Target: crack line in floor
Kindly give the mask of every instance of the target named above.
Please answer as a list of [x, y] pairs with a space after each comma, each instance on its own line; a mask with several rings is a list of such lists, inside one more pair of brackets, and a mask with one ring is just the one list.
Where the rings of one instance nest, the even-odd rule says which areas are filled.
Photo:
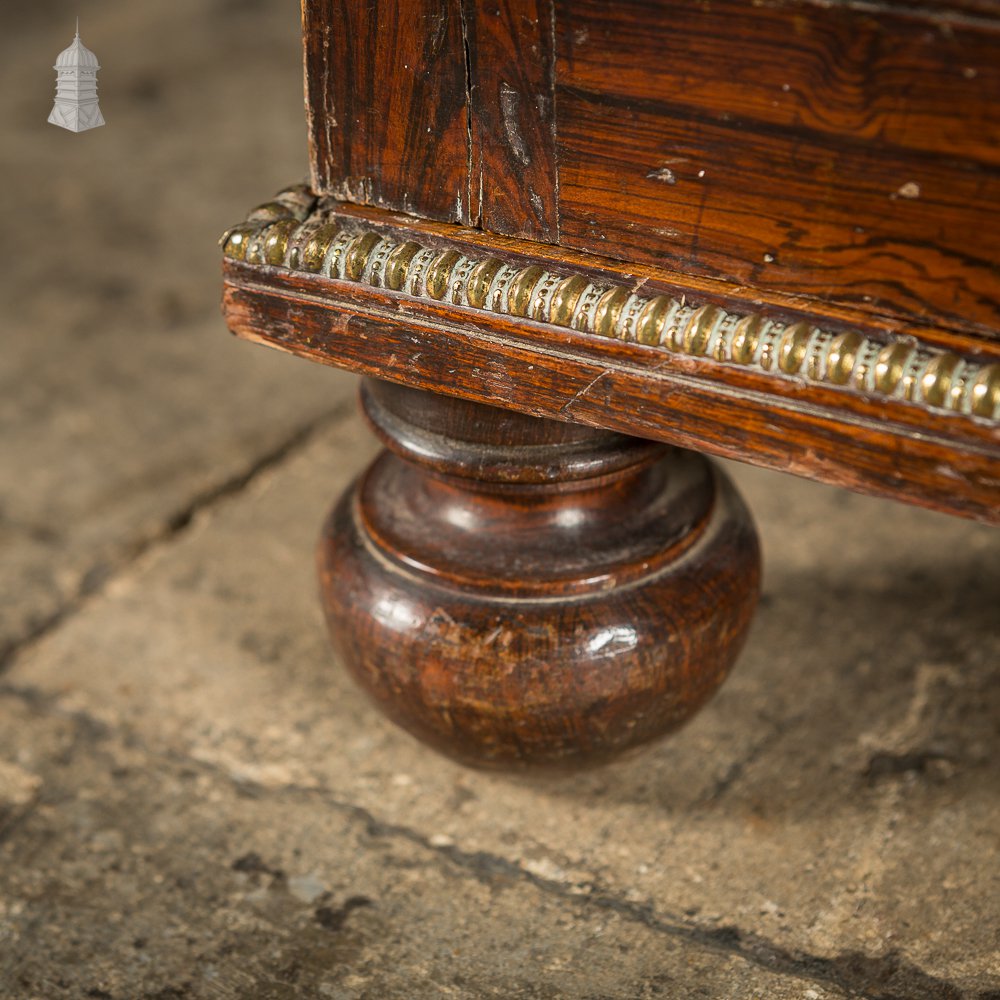
[[[925, 972], [895, 952], [875, 957], [856, 950], [825, 958], [799, 949], [785, 948], [757, 934], [730, 924], [711, 928], [677, 916], [662, 914], [649, 904], [635, 902], [614, 891], [591, 883], [589, 889], [540, 876], [505, 857], [486, 851], [467, 851], [453, 844], [438, 844], [414, 828], [381, 820], [364, 807], [341, 799], [328, 787], [294, 784], [267, 786], [239, 776], [220, 765], [177, 748], [155, 749], [126, 726], [114, 731], [85, 711], [61, 709], [58, 696], [31, 687], [0, 684], [0, 695], [17, 698], [39, 714], [70, 717], [95, 740], [117, 736], [157, 760], [198, 769], [230, 784], [238, 793], [259, 798], [283, 795], [322, 801], [324, 805], [363, 823], [371, 837], [402, 839], [416, 845], [460, 872], [491, 885], [504, 878], [533, 885], [538, 890], [576, 906], [606, 910], [659, 934], [743, 960], [766, 971], [795, 978], [816, 986], [828, 985], [860, 1000], [966, 1000], [994, 996], [991, 990], [970, 995], [955, 984]], [[898, 985], [881, 985], [898, 976]]]
[[307, 445], [324, 429], [353, 414], [355, 409], [353, 401], [341, 403], [301, 426], [242, 470], [196, 494], [180, 509], [168, 517], [152, 531], [126, 544], [113, 565], [97, 564], [82, 574], [80, 582], [73, 593], [57, 608], [20, 635], [9, 640], [0, 647], [0, 675], [4, 674], [23, 654], [80, 612], [94, 599], [100, 596], [111, 582], [119, 578], [144, 556], [159, 547], [170, 543], [189, 528], [195, 518], [243, 491], [263, 474], [279, 466]]
[[[466, 851], [456, 845], [439, 845], [413, 828], [383, 821], [363, 807], [339, 799], [327, 788], [292, 785], [270, 788], [236, 777], [208, 762], [180, 755], [245, 790], [264, 795], [282, 792], [320, 798], [330, 807], [364, 821], [372, 836], [398, 837], [422, 847], [484, 882], [506, 877], [529, 883], [543, 892], [579, 906], [587, 906], [612, 911], [630, 922], [639, 923], [655, 932], [745, 960], [752, 965], [814, 984], [831, 986], [861, 1000], [912, 1000], [917, 995], [923, 1000], [964, 1000], [966, 993], [952, 983], [926, 973], [893, 952], [877, 958], [855, 951], [829, 958], [784, 948], [753, 932], [743, 931], [733, 925], [710, 927], [659, 913], [650, 905], [634, 902], [602, 887], [583, 891], [577, 886], [542, 877], [503, 856], [484, 851]], [[886, 979], [901, 971], [906, 978], [901, 992], [872, 990], [872, 979]]]

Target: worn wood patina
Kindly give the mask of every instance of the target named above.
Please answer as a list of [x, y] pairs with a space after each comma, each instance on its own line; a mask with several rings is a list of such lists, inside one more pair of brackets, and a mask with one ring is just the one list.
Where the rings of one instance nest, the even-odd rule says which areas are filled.
[[463, 761], [494, 766], [574, 766], [601, 761], [667, 732], [689, 716], [724, 678], [742, 642], [758, 590], [758, 547], [747, 511], [723, 477], [682, 447], [735, 458], [963, 516], [1000, 522], [1000, 2], [991, 0], [928, 4], [627, 0], [623, 1], [303, 0], [311, 183], [285, 189], [224, 236], [225, 315], [242, 337], [365, 374], [364, 410], [388, 449], [333, 511], [319, 548], [325, 608], [340, 659], [393, 719]]

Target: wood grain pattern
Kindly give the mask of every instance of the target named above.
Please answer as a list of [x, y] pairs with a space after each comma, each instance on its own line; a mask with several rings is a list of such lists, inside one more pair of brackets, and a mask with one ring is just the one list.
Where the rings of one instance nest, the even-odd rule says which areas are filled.
[[752, 6], [739, 0], [615, 0], [419, 1], [303, 0], [313, 184], [343, 199], [665, 267], [742, 286], [749, 296], [778, 291], [848, 310], [872, 322], [899, 320], [1000, 339], [1000, 6], [991, 0], [932, 5], [777, 2]]
[[469, 205], [469, 128], [464, 46], [460, 10], [451, 0], [302, 0], [306, 69], [306, 101], [313, 184], [314, 188], [360, 204], [395, 208], [431, 218], [469, 223], [473, 218]]
[[843, 329], [859, 326], [877, 332], [882, 339], [912, 338], [914, 343], [997, 361], [1000, 351], [994, 340], [973, 331], [879, 316], [860, 315], [854, 307], [776, 288], [751, 289], [744, 285], [659, 265], [644, 264], [564, 246], [535, 243], [467, 227], [456, 226], [313, 196], [311, 207], [304, 208], [301, 219], [318, 210], [328, 213], [334, 222], [348, 221], [362, 228], [369, 227], [400, 240], [411, 240], [442, 248], [457, 246], [470, 256], [509, 254], [512, 260], [531, 261], [550, 268], [566, 268], [603, 279], [633, 281], [637, 287], [669, 288], [693, 298], [745, 311], [763, 311], [815, 320], [818, 324]]
[[365, 413], [389, 447], [339, 502], [329, 520], [317, 550], [324, 606], [338, 658], [388, 715], [415, 735], [464, 762], [494, 768], [573, 768], [603, 762], [672, 731], [696, 711], [724, 679], [744, 639], [758, 593], [759, 553], [751, 519], [730, 485], [699, 456], [573, 425], [543, 420], [369, 380], [362, 392]]
[[913, 5], [871, 4], [866, 11], [847, 3], [814, 5], [789, 0], [769, 4], [661, 2], [657, 0], [573, 0], [559, 5], [561, 85], [591, 92], [658, 101], [723, 122], [737, 118], [752, 126], [778, 127], [855, 143], [868, 141], [880, 149], [938, 154], [982, 164], [1000, 165], [1000, 117], [986, 97], [1000, 93], [1000, 66], [996, 59], [996, 33], [1000, 31], [1000, 4], [991, 4], [997, 20], [985, 26], [946, 19], [945, 5], [921, 19]]
[[285, 189], [224, 236], [224, 315], [238, 336], [364, 374], [363, 409], [387, 448], [333, 509], [317, 551], [325, 612], [340, 659], [393, 720], [461, 761], [489, 767], [572, 767], [601, 762], [654, 739], [685, 721], [722, 682], [744, 638], [759, 588], [759, 552], [750, 517], [730, 485], [688, 447], [998, 524], [1000, 519], [1000, 0], [912, 3], [896, 0], [412, 0], [302, 0], [313, 186]]
[[984, 338], [997, 339], [1000, 325], [1000, 101], [1000, 21], [944, 21], [940, 12], [801, 3], [745, 4], [737, 0], [657, 2], [653, 0], [561, 0], [557, 4], [557, 118], [562, 243], [762, 289], [779, 289], [852, 308], [858, 313], [973, 330]]
[[558, 182], [555, 159], [554, 28], [551, 0], [498, 0], [489, 4], [462, 0], [469, 65], [473, 155], [470, 186], [481, 189], [480, 228], [528, 239], [558, 242]]

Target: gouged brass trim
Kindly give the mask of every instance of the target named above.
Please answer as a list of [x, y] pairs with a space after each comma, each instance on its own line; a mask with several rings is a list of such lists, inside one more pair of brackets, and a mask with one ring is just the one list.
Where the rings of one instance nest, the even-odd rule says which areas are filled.
[[466, 292], [467, 301], [472, 308], [481, 309], [486, 307], [489, 290], [496, 275], [502, 266], [502, 262], [495, 258], [487, 257], [475, 266], [469, 276]]
[[892, 395], [901, 381], [906, 362], [913, 351], [912, 345], [896, 343], [885, 347], [880, 352], [875, 366], [874, 379], [876, 390], [886, 395]]
[[787, 378], [832, 386], [870, 396], [906, 401], [929, 409], [1000, 422], [1000, 363], [984, 364], [943, 350], [919, 347], [907, 342], [881, 342], [855, 331], [833, 333], [800, 321], [786, 323], [761, 314], [738, 315], [711, 303], [692, 303], [663, 294], [645, 297], [623, 284], [594, 282], [582, 273], [550, 271], [540, 264], [514, 265], [489, 255], [473, 259], [456, 249], [431, 249], [411, 240], [397, 241], [351, 220], [335, 220], [316, 206], [316, 199], [304, 185], [294, 185], [252, 211], [246, 221], [228, 230], [221, 240], [225, 257], [254, 265], [279, 267], [386, 288], [420, 299], [451, 302], [462, 307], [524, 318], [692, 357], [702, 357]]
[[700, 308], [694, 313], [684, 329], [683, 335], [678, 344], [678, 337], [674, 337], [674, 346], [683, 353], [699, 356], [704, 356], [712, 333], [716, 325], [725, 315], [724, 311], [716, 306], [708, 305]]
[[547, 318], [543, 315], [539, 317], [555, 325], [566, 327], [571, 326], [576, 307], [582, 295], [590, 284], [584, 276], [579, 274], [572, 274], [560, 280], [553, 293]]
[[668, 296], [659, 295], [647, 301], [639, 315], [636, 327], [636, 338], [639, 343], [651, 346], [659, 345], [663, 330], [672, 309], [676, 308], [676, 302]]
[[283, 204], [277, 201], [272, 201], [261, 205], [252, 210], [249, 214], [247, 220], [249, 222], [272, 222], [289, 218], [291, 214], [290, 210]]
[[273, 266], [280, 266], [284, 261], [287, 252], [289, 240], [292, 234], [298, 227], [298, 223], [294, 220], [284, 220], [270, 226], [264, 244], [263, 252], [266, 263]]
[[752, 364], [761, 333], [767, 322], [763, 316], [753, 314], [742, 318], [737, 321], [729, 346], [728, 357], [720, 351], [716, 356], [723, 360], [730, 360], [738, 364], [748, 366]]
[[369, 256], [381, 239], [375, 232], [366, 232], [361, 234], [351, 243], [344, 255], [344, 276], [347, 280], [360, 281], [365, 271]]
[[778, 355], [778, 364], [781, 371], [789, 375], [798, 373], [805, 358], [808, 345], [813, 333], [806, 323], [797, 323], [786, 328], [782, 335]]
[[961, 364], [961, 359], [954, 355], [945, 354], [934, 358], [926, 366], [921, 379], [921, 388], [924, 399], [932, 406], [943, 407], [950, 393], [953, 377]]
[[224, 254], [232, 259], [241, 261], [245, 260], [250, 238], [258, 232], [258, 227], [245, 223], [234, 227], [227, 231], [223, 238]]
[[973, 383], [971, 392], [972, 402], [972, 412], [978, 416], [995, 418], [1000, 408], [1000, 364], [992, 364], [982, 368], [980, 372], [973, 376]]
[[611, 286], [599, 299], [595, 308], [590, 331], [605, 337], [612, 337], [616, 335], [618, 322], [622, 309], [629, 297], [629, 293], [627, 289], [621, 286]]
[[299, 266], [294, 264], [295, 256], [289, 256], [289, 264], [295, 268], [314, 273], [319, 272], [322, 268], [329, 248], [338, 234], [339, 230], [334, 224], [324, 224], [315, 229], [307, 238], [299, 253], [300, 257]]
[[848, 383], [856, 364], [858, 351], [865, 339], [854, 330], [841, 335], [834, 340], [828, 349], [826, 361], [826, 377], [835, 384], [844, 385]]

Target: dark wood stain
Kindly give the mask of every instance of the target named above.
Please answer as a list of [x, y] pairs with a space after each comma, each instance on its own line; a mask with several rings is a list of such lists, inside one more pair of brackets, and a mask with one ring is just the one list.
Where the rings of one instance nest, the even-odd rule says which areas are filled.
[[[602, 762], [669, 732], [699, 708], [727, 675], [746, 633], [759, 587], [759, 551], [750, 516], [729, 483], [692, 448], [951, 513], [1000, 524], [1000, 434], [995, 421], [834, 384], [747, 358], [637, 343], [623, 325], [604, 328], [622, 340], [492, 311], [467, 298], [465, 306], [379, 287], [386, 272], [362, 260], [346, 281], [243, 260], [295, 265], [281, 250], [291, 231], [329, 234], [346, 221], [395, 242], [402, 259], [419, 245], [493, 261], [623, 286], [611, 295], [666, 295], [894, 343], [951, 351], [977, 363], [1000, 362], [1000, 0], [493, 0], [302, 0], [308, 129], [318, 217], [309, 191], [263, 207], [252, 257], [224, 261], [226, 322], [238, 336], [365, 375], [363, 409], [386, 448], [330, 513], [318, 550], [324, 608], [340, 659], [386, 713], [415, 735], [462, 761], [488, 767], [573, 767]], [[359, 899], [314, 913], [319, 923], [338, 931]]]
[[529, 413], [663, 441], [806, 476], [864, 492], [989, 521], [1000, 521], [1000, 436], [994, 426], [946, 414], [934, 415], [901, 401], [872, 399], [696, 358], [678, 356], [637, 344], [613, 341], [492, 313], [481, 313], [350, 283], [227, 262], [224, 308], [228, 324], [237, 334], [314, 360], [414, 386]]
[[1000, 337], [1000, 5], [988, 0], [944, 4], [776, 2], [754, 6], [739, 0], [498, 0], [489, 4], [468, 0], [304, 0], [308, 110], [316, 190], [350, 201], [679, 270], [742, 285], [752, 294], [778, 290], [854, 311], [860, 317], [963, 328], [984, 339]]

